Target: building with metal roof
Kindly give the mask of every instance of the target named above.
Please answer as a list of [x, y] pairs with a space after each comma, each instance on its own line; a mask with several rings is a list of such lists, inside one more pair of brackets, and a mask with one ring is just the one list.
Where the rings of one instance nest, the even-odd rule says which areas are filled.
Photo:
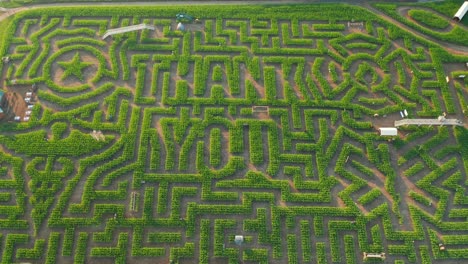
[[381, 127], [380, 129], [379, 127], [380, 133], [380, 135], [383, 136], [396, 136], [398, 135], [398, 131], [397, 128], [393, 127]]

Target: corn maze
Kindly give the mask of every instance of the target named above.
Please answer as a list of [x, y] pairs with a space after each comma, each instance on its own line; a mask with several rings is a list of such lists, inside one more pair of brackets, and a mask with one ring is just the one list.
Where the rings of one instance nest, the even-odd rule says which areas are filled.
[[[468, 258], [468, 200], [466, 187], [468, 163], [468, 131], [462, 126], [408, 126], [399, 128], [399, 136], [390, 139], [379, 135], [377, 128], [393, 126], [393, 122], [401, 119], [400, 111], [407, 110], [410, 118], [436, 118], [443, 114], [466, 121], [468, 94], [468, 82], [457, 77], [467, 73], [468, 56], [457, 54], [394, 26], [362, 8], [342, 5], [188, 7], [183, 10], [200, 19], [198, 23], [186, 24], [186, 31], [176, 30], [177, 7], [126, 8], [56, 8], [28, 10], [15, 16], [8, 28], [1, 52], [11, 59], [1, 67], [2, 89], [20, 94], [33, 86], [37, 87], [29, 121], [13, 123], [0, 136], [0, 263], [431, 263], [465, 263]], [[142, 23], [155, 27], [101, 39], [106, 30]]]

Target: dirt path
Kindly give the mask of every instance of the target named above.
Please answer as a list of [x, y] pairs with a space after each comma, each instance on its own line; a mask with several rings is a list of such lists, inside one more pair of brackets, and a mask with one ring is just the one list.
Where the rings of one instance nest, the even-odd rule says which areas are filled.
[[24, 10], [30, 9], [27, 7], [21, 7], [19, 8], [9, 9], [5, 9], [5, 12], [0, 15], [0, 22], [8, 17], [13, 15]]

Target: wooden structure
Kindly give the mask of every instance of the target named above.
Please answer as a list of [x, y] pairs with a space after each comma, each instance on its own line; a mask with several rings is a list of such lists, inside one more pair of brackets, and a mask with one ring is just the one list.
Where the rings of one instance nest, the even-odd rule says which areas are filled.
[[131, 193], [130, 210], [133, 212], [137, 212], [138, 210], [137, 202], [138, 198], [138, 194], [137, 192], [133, 192]]
[[447, 119], [443, 116], [440, 116], [436, 119], [408, 119], [398, 120], [394, 122], [394, 126], [397, 127], [405, 125], [430, 125], [428, 126], [435, 125], [448, 125], [463, 126], [463, 122], [457, 119]]
[[385, 260], [386, 256], [385, 258], [385, 253], [369, 253], [363, 252], [363, 259], [364, 261], [369, 260], [376, 259]]
[[153, 26], [148, 25], [144, 23], [142, 24], [135, 25], [124, 27], [123, 27], [112, 29], [107, 30], [103, 36], [102, 39], [106, 39], [107, 37], [112, 35], [125, 33], [128, 32], [146, 29], [153, 30], [155, 30], [155, 27]]
[[252, 112], [255, 113], [265, 113], [269, 114], [269, 107], [267, 106], [252, 106]]
[[359, 30], [363, 30], [364, 28], [364, 22], [355, 22], [353, 21], [349, 22], [348, 20], [347, 25], [347, 27], [350, 28], [358, 29]]

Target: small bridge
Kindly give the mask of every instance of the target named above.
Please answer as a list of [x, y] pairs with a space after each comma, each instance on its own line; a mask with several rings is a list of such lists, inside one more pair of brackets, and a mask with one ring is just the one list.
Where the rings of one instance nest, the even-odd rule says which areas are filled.
[[430, 125], [428, 126], [435, 125], [448, 125], [463, 126], [463, 122], [457, 119], [444, 119], [446, 118], [442, 116], [438, 116], [440, 117], [436, 119], [407, 119], [399, 120], [394, 122], [394, 126], [397, 127], [405, 125]]
[[134, 31], [140, 30], [144, 29], [155, 30], [155, 27], [153, 26], [148, 25], [144, 23], [142, 24], [135, 25], [124, 27], [123, 27], [112, 29], [107, 30], [103, 36], [102, 39], [106, 39], [107, 37], [112, 35], [124, 33]]

